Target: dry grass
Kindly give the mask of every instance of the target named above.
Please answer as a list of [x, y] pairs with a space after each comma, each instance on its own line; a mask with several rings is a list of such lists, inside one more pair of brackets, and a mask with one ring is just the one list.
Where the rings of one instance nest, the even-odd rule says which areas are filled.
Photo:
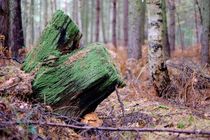
[[[165, 99], [157, 97], [154, 89], [150, 81], [148, 70], [147, 61], [147, 45], [143, 46], [143, 58], [138, 61], [136, 60], [127, 60], [126, 49], [122, 46], [115, 48], [109, 44], [107, 46], [110, 50], [111, 54], [116, 62], [118, 67], [122, 73], [126, 81], [127, 86], [123, 89], [119, 90], [121, 99], [124, 104], [125, 112], [123, 113], [128, 114], [133, 114], [132, 118], [127, 119], [127, 122], [123, 123], [122, 114], [122, 110], [119, 103], [117, 103], [117, 97], [114, 93], [100, 105], [97, 110], [97, 113], [105, 118], [110, 117], [114, 120], [109, 120], [107, 124], [114, 126], [137, 127], [150, 127], [161, 128], [184, 129], [201, 129], [210, 130], [210, 100], [210, 88], [199, 88], [195, 86], [201, 83], [203, 81], [199, 81], [199, 77], [198, 72], [203, 72], [208, 73], [210, 69], [206, 68], [200, 67], [199, 71], [195, 71], [189, 75], [186, 71], [179, 70], [169, 67], [170, 77], [172, 81], [171, 86], [171, 90], [176, 90], [176, 95], [171, 98]], [[192, 66], [192, 68], [196, 67], [199, 63], [199, 54], [200, 46], [193, 46], [192, 48], [184, 50], [177, 50], [173, 52], [171, 60], [175, 62], [183, 63], [181, 61], [186, 59], [187, 65]], [[208, 139], [208, 137], [190, 136], [184, 135], [180, 135], [165, 133], [148, 133], [142, 135], [142, 139], [175, 139], [180, 138], [187, 139]], [[131, 139], [136, 136], [136, 134], [128, 133], [124, 133], [122, 137], [129, 138]], [[136, 111], [137, 112], [141, 113], [135, 116]], [[125, 119], [129, 116], [126, 115]]]

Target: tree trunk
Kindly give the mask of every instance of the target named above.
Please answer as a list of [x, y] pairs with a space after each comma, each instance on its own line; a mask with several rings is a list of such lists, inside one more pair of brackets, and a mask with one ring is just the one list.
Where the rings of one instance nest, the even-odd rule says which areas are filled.
[[81, 43], [83, 44], [87, 44], [88, 36], [88, 1], [84, 0], [80, 0], [81, 8], [80, 6], [81, 20], [82, 29], [84, 34], [82, 40], [81, 38]]
[[3, 37], [0, 42], [2, 47], [6, 47], [8, 50], [9, 46], [9, 4], [8, 0], [0, 0], [0, 7], [1, 11], [0, 14], [1, 12], [0, 17], [0, 35]]
[[78, 25], [79, 21], [78, 16], [78, 11], [79, 13], [78, 8], [78, 0], [73, 0], [72, 9], [72, 16], [77, 25]]
[[76, 50], [75, 49], [81, 37], [81, 34], [78, 28], [70, 18], [59, 10], [54, 16], [52, 20], [45, 29], [41, 38], [38, 46], [31, 51], [27, 57], [23, 67], [26, 72], [36, 71], [35, 79], [33, 81], [34, 97], [43, 102], [52, 106], [55, 111], [64, 115], [67, 115], [71, 117], [80, 117], [95, 110], [98, 104], [110, 95], [114, 91], [116, 86], [125, 86], [119, 74], [111, 61], [111, 59], [107, 51], [102, 44], [92, 44], [84, 48]]
[[166, 1], [164, 0], [160, 1], [162, 2], [162, 7], [163, 21], [163, 46], [164, 54], [166, 59], [170, 58], [171, 54], [170, 56], [170, 48], [169, 39], [168, 32], [167, 21], [166, 6]]
[[201, 64], [206, 65], [204, 64], [209, 64], [209, 45], [210, 29], [210, 1], [208, 0], [202, 0], [202, 27], [201, 44]]
[[115, 47], [117, 47], [117, 43], [116, 30], [116, 26], [117, 20], [116, 22], [117, 18], [117, 0], [113, 0], [113, 13], [112, 28], [112, 42]]
[[117, 36], [116, 34], [117, 38], [117, 42], [119, 42], [121, 39], [121, 32], [122, 28], [121, 15], [121, 11], [122, 13], [121, 8], [121, 4], [118, 0], [117, 3], [117, 10], [116, 8], [117, 12], [116, 16], [117, 15], [116, 17], [117, 19], [116, 18], [117, 24], [116, 22], [117, 30]]
[[140, 29], [140, 35], [142, 46], [144, 44], [145, 36], [145, 26], [146, 20], [145, 22], [146, 16], [146, 0], [144, 0], [141, 5], [142, 5], [141, 8], [141, 17], [142, 25]]
[[184, 32], [183, 34], [180, 22], [179, 14], [177, 12], [177, 16], [178, 28], [179, 34], [181, 47], [182, 51], [183, 51], [185, 47], [184, 38]]
[[50, 0], [51, 5], [52, 7], [51, 11], [53, 14], [56, 10], [56, 0]]
[[89, 1], [86, 1], [85, 6], [85, 32], [84, 30], [85, 34], [85, 44], [89, 43], [88, 42], [89, 34], [88, 32], [89, 24], [90, 19], [89, 18], [89, 12], [90, 8], [89, 5]]
[[105, 23], [104, 19], [105, 21], [104, 7], [104, 2], [106, 1], [102, 1], [101, 4], [101, 24], [102, 30], [103, 40], [106, 44], [107, 41], [106, 36], [106, 30]]
[[124, 31], [124, 46], [126, 46], [127, 48], [128, 44], [128, 25], [129, 17], [128, 19], [129, 15], [128, 17], [129, 13], [128, 14], [129, 10], [129, 7], [128, 0], [124, 0], [124, 15], [123, 19], [124, 19], [123, 25]]
[[138, 59], [142, 57], [142, 50], [141, 48], [143, 43], [143, 39], [142, 37], [144, 34], [144, 19], [145, 19], [143, 14], [145, 14], [145, 10], [143, 6], [143, 2], [138, 0], [130, 0], [131, 7], [130, 9], [130, 13], [129, 26], [130, 26], [129, 30], [129, 34], [128, 51], [128, 58], [131, 58]]
[[48, 22], [48, 0], [44, 0], [43, 2], [44, 14], [44, 26], [46, 26]]
[[29, 14], [30, 18], [29, 19], [30, 31], [29, 44], [33, 46], [34, 42], [35, 35], [33, 34], [35, 34], [34, 31], [34, 17], [35, 11], [34, 7], [35, 9], [34, 0], [31, 0], [30, 9], [30, 16]]
[[168, 0], [169, 17], [169, 30], [168, 35], [169, 33], [169, 38], [170, 50], [173, 51], [175, 50], [175, 35], [176, 31], [175, 29], [176, 25], [176, 21], [174, 20], [176, 20], [175, 16], [176, 12], [176, 8], [175, 1], [173, 0]]
[[94, 32], [95, 18], [95, 8], [94, 10], [95, 6], [95, 0], [91, 0], [91, 26], [90, 24], [91, 28], [90, 26], [91, 30], [90, 28], [91, 32], [90, 42], [94, 42]]
[[9, 1], [10, 9], [10, 46], [12, 54], [12, 56], [14, 59], [18, 59], [19, 55], [18, 53], [19, 49], [23, 48], [24, 46], [24, 40], [22, 24], [21, 9], [21, 0], [11, 0]]
[[200, 43], [199, 39], [199, 35], [198, 24], [198, 16], [196, 8], [196, 2], [195, 1], [197, 0], [194, 0], [193, 9], [194, 7], [194, 11], [195, 25], [196, 39], [196, 44], [199, 44]]
[[96, 32], [96, 37], [95, 41], [98, 42], [99, 42], [99, 37], [100, 33], [99, 35], [100, 31], [100, 9], [101, 11], [100, 4], [100, 0], [96, 0], [96, 30], [95, 28]]
[[163, 31], [163, 20], [161, 6], [161, 0], [155, 0], [151, 1], [148, 1], [148, 39], [149, 47], [148, 51], [149, 55], [149, 68], [150, 74], [152, 78], [153, 82], [153, 84], [159, 96], [165, 96], [167, 91], [167, 88], [170, 82], [170, 81], [167, 69], [165, 62], [164, 54], [163, 49], [162, 35]]

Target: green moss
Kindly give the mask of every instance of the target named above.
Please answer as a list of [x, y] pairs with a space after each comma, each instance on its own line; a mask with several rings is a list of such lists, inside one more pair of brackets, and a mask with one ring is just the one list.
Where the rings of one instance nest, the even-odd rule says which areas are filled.
[[47, 26], [43, 32], [42, 36], [40, 38], [38, 46], [33, 49], [28, 55], [24, 63], [23, 68], [24, 71], [29, 72], [33, 70], [39, 63], [46, 59], [51, 55], [58, 57], [59, 57], [63, 54], [62, 50], [68, 51], [66, 53], [72, 52], [70, 51], [75, 47], [73, 43], [79, 41], [82, 35], [81, 34], [76, 24], [70, 19], [68, 15], [65, 15], [62, 11], [58, 10], [54, 15], [51, 21]]
[[30, 72], [35, 69], [37, 70], [33, 85], [33, 90], [34, 92], [33, 97], [40, 101], [50, 105], [59, 112], [63, 114], [76, 117], [81, 116], [87, 113], [94, 111], [98, 104], [102, 101], [114, 91], [116, 85], [122, 87], [125, 85], [122, 80], [120, 75], [112, 62], [111, 58], [103, 44], [93, 44], [89, 45], [85, 48], [75, 50], [81, 37], [81, 34], [76, 24], [66, 15], [61, 11], [57, 11], [54, 15], [51, 21], [47, 26], [44, 31], [39, 42], [39, 45], [29, 53], [24, 63], [23, 68], [26, 72]]
[[34, 88], [37, 93], [36, 98], [46, 102], [48, 104], [61, 107], [67, 105], [76, 105], [79, 107], [78, 111], [80, 115], [84, 113], [91, 108], [91, 112], [95, 109], [97, 105], [114, 91], [116, 85], [124, 86], [123, 82], [120, 75], [113, 64], [107, 51], [102, 44], [92, 44], [84, 48], [80, 49], [69, 54], [61, 56], [57, 62], [55, 63], [56, 67], [51, 67], [45, 66], [40, 68], [33, 83]]

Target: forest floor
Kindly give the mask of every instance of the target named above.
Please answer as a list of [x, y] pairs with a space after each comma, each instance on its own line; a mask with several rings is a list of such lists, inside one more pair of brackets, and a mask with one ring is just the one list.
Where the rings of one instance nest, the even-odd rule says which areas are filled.
[[[203, 88], [197, 88], [197, 85], [202, 83], [199, 78], [196, 71], [195, 71], [189, 76], [188, 72], [169, 67], [169, 72], [172, 84], [168, 94], [174, 94], [173, 90], [177, 90], [178, 92], [176, 96], [169, 98], [161, 98], [156, 95], [152, 85], [151, 84], [148, 71], [147, 52], [146, 46], [143, 47], [143, 57], [139, 60], [127, 60], [126, 51], [124, 47], [119, 47], [116, 50], [112, 45], [108, 44], [106, 45], [115, 61], [125, 80], [127, 85], [125, 88], [117, 90], [100, 104], [94, 113], [86, 115], [82, 122], [82, 124], [86, 122], [92, 126], [96, 126], [120, 128], [149, 128], [158, 129], [160, 128], [182, 130], [191, 130], [210, 131], [210, 87], [206, 86]], [[52, 113], [52, 109], [48, 106], [40, 104], [33, 104], [24, 99], [15, 98], [13, 94], [0, 96], [0, 122], [10, 122], [5, 124], [0, 124], [0, 139], [5, 139], [10, 138], [25, 139], [29, 138], [34, 139], [45, 139], [49, 138], [56, 139], [110, 139], [141, 139], [146, 140], [161, 139], [210, 139], [210, 137], [203, 135], [190, 135], [165, 132], [146, 132], [142, 133], [126, 131], [119, 132], [99, 131], [95, 132], [86, 130], [85, 131], [79, 130], [75, 132], [71, 129], [57, 126], [56, 124], [66, 125], [64, 122], [70, 121], [69, 118]], [[179, 50], [173, 53], [171, 61], [178, 65], [180, 63], [185, 63], [193, 69], [194, 67], [198, 68], [197, 63], [199, 59], [199, 47], [195, 47], [192, 49], [183, 51]], [[0, 86], [17, 72], [11, 70], [11, 74], [7, 78], [0, 79]], [[32, 121], [46, 121], [46, 123], [38, 126], [29, 122]], [[201, 68], [199, 72], [204, 73], [209, 75], [209, 68]], [[15, 64], [15, 68], [20, 66]]]

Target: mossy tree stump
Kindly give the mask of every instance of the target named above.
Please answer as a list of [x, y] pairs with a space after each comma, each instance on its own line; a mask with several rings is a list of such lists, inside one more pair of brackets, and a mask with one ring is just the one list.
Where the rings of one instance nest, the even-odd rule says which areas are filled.
[[23, 68], [26, 72], [30, 72], [36, 69], [36, 75], [33, 84], [34, 97], [47, 104], [51, 105], [55, 111], [71, 117], [80, 117], [95, 110], [98, 104], [99, 104], [112, 93], [117, 85], [121, 87], [124, 86], [124, 82], [123, 82], [108, 53], [103, 44], [91, 44], [84, 48], [76, 49], [80, 39], [81, 35], [78, 28], [70, 18], [61, 11], [57, 11], [49, 24], [44, 31], [41, 37], [39, 45], [30, 52], [25, 61]]

